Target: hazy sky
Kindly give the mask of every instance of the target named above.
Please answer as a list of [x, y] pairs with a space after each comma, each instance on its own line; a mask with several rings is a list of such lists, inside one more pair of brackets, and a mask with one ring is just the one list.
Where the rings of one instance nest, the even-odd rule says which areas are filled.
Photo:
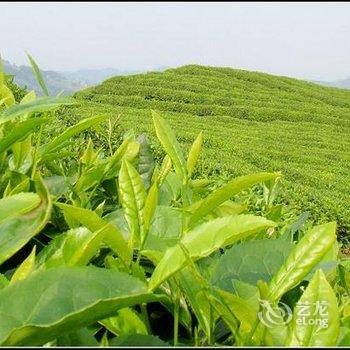
[[150, 69], [160, 66], [176, 66], [193, 63], [208, 65], [227, 66], [310, 79], [336, 80], [350, 76], [350, 3], [195, 3], [186, 2], [170, 3], [19, 3], [2, 3], [0, 5], [0, 51], [3, 57], [17, 64], [26, 64], [25, 50], [29, 51], [36, 59], [42, 69], [73, 70], [84, 68]]

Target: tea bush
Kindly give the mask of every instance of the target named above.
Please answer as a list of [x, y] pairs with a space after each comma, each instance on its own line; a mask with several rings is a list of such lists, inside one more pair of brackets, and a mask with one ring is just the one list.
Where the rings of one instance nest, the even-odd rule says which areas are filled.
[[[145, 134], [116, 132], [120, 139], [112, 139], [119, 119], [99, 114], [59, 127], [54, 123], [57, 107], [62, 114], [74, 101], [68, 98], [50, 97], [35, 62], [30, 59], [45, 96], [38, 98], [30, 91], [17, 103], [0, 70], [1, 111], [0, 166], [0, 344], [4, 346], [183, 346], [187, 345], [198, 346], [309, 346], [350, 345], [349, 302], [349, 259], [339, 254], [335, 221], [312, 225], [304, 211], [297, 217], [287, 212], [278, 200], [283, 180], [280, 172], [258, 172], [214, 182], [201, 176], [203, 165], [198, 169], [205, 138], [202, 132], [191, 139], [191, 133], [183, 134], [191, 143], [185, 153], [167, 119], [152, 110], [152, 122], [156, 138], [163, 151], [156, 154]], [[97, 147], [93, 139], [96, 130], [105, 141]]]
[[204, 130], [205, 140], [203, 154], [198, 165], [201, 176], [237, 176], [259, 171], [282, 171], [284, 178], [281, 200], [288, 205], [310, 211], [313, 222], [325, 222], [336, 219], [338, 223], [338, 233], [344, 236], [348, 235], [350, 224], [350, 211], [347, 201], [350, 194], [349, 150], [350, 130], [350, 91], [324, 87], [294, 79], [228, 68], [219, 68], [190, 65], [157, 73], [152, 73], [110, 78], [100, 85], [79, 92], [74, 96], [79, 105], [65, 109], [63, 120], [77, 120], [88, 115], [105, 114], [111, 117], [121, 114], [120, 125], [126, 130], [132, 128], [138, 133], [147, 132], [153, 147], [162, 152], [157, 143], [153, 129], [150, 109], [166, 112], [169, 122], [176, 132], [182, 148], [185, 152], [189, 148], [193, 138], [200, 130]]

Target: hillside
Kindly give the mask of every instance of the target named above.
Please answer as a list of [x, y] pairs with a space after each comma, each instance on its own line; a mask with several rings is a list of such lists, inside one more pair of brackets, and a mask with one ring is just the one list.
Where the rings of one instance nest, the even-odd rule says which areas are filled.
[[161, 111], [175, 129], [183, 146], [187, 148], [199, 131], [204, 130], [205, 141], [204, 150], [200, 164], [200, 171], [210, 176], [221, 174], [232, 176], [261, 171], [282, 171], [284, 179], [283, 201], [290, 204], [300, 211], [311, 211], [314, 219], [320, 221], [337, 220], [340, 225], [340, 230], [344, 232], [350, 228], [350, 152], [350, 91], [324, 87], [311, 83], [284, 77], [227, 68], [215, 68], [191, 65], [159, 72], [112, 78], [98, 86], [81, 91], [74, 96], [81, 104], [72, 109], [70, 118], [106, 114], [113, 116], [122, 113], [122, 127], [152, 133], [150, 108]]

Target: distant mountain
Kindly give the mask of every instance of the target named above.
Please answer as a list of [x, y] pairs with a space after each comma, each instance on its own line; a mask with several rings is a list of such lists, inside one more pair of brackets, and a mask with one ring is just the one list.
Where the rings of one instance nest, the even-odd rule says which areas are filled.
[[[68, 78], [64, 75], [58, 72], [52, 71], [42, 71], [43, 76], [50, 93], [55, 95], [62, 91], [64, 95], [70, 95], [76, 91], [88, 86], [88, 84], [83, 82]], [[19, 85], [25, 87], [29, 90], [35, 90], [38, 94], [42, 94], [40, 88], [36, 80], [31, 67], [22, 65], [18, 66], [7, 61], [4, 61], [4, 69], [5, 73], [14, 75], [14, 81]]]
[[158, 67], [153, 70], [153, 71], [157, 71], [162, 72], [166, 70], [171, 68], [170, 66], [162, 65]]
[[349, 78], [342, 80], [334, 81], [334, 82], [316, 81], [311, 81], [313, 82], [322, 85], [330, 87], [333, 87], [345, 89], [350, 89], [350, 76]]
[[58, 72], [62, 75], [69, 80], [76, 82], [79, 82], [85, 86], [94, 85], [98, 84], [110, 77], [120, 75], [118, 76], [122, 76], [139, 73], [141, 71], [132, 71], [120, 70], [112, 68], [108, 68], [104, 69], [93, 69], [81, 70], [70, 72]]
[[[122, 76], [139, 73], [142, 71], [129, 71], [110, 68], [104, 69], [91, 69], [68, 72], [45, 70], [41, 71], [46, 84], [51, 95], [56, 95], [63, 91], [63, 95], [70, 95], [77, 91], [90, 86], [98, 84], [113, 76], [122, 75]], [[35, 90], [37, 94], [41, 95], [41, 89], [36, 81], [31, 67], [22, 65], [18, 66], [5, 60], [3, 61], [5, 73], [14, 75], [14, 81], [21, 86], [26, 86], [28, 90]], [[166, 69], [163, 67], [159, 67], [161, 68], [155, 69], [160, 71]]]
[[[75, 82], [79, 82], [85, 86], [83, 87], [99, 84], [105, 80], [111, 77], [116, 76], [123, 76], [135, 74], [144, 73], [146, 70], [120, 70], [112, 68], [107, 68], [103, 69], [91, 69], [79, 70], [71, 72], [57, 72], [62, 75], [68, 79]], [[171, 67], [167, 66], [159, 66], [151, 71], [157, 71], [161, 72]]]

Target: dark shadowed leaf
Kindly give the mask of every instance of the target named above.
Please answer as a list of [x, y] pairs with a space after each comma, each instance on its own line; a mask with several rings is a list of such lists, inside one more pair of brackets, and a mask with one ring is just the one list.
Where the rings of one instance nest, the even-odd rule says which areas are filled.
[[233, 292], [232, 280], [237, 280], [255, 285], [259, 279], [269, 281], [274, 273], [280, 268], [294, 246], [293, 244], [281, 239], [267, 239], [261, 240], [246, 242], [234, 246], [226, 251], [224, 255], [220, 258], [218, 263], [212, 274], [212, 283], [222, 289]]

